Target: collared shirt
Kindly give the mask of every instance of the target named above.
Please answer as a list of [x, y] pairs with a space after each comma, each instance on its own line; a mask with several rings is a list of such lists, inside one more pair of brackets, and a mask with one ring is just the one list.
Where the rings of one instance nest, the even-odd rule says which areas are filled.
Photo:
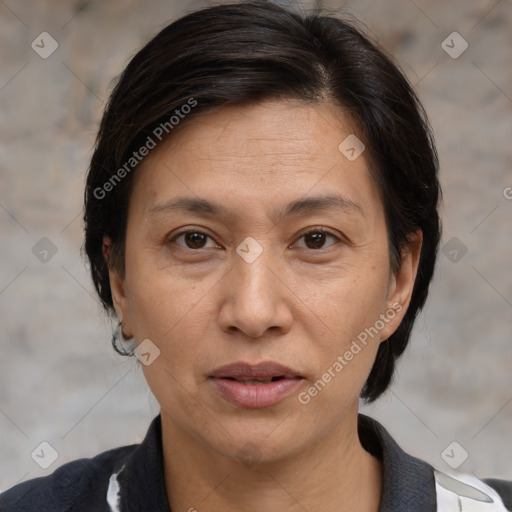
[[[33, 479], [19, 484], [0, 495], [0, 512], [171, 512], [164, 481], [161, 419], [158, 415], [152, 422], [142, 443], [113, 449], [102, 453], [91, 459], [80, 459], [63, 465], [49, 476]], [[404, 452], [380, 423], [366, 415], [358, 414], [358, 432], [363, 447], [383, 462], [383, 486], [379, 512], [456, 512], [512, 511], [512, 482], [494, 479], [480, 480], [471, 475], [453, 474], [438, 471], [429, 464]]]

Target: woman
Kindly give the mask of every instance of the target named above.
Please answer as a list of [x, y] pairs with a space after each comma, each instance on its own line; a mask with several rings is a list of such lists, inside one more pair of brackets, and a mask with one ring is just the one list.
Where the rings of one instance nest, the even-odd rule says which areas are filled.
[[115, 346], [124, 353], [133, 339], [148, 385], [162, 408], [141, 444], [119, 448], [64, 465], [48, 477], [21, 483], [0, 496], [1, 511], [135, 511], [302, 510], [387, 511], [512, 510], [512, 483], [441, 472], [402, 451], [380, 423], [358, 412], [359, 398], [373, 402], [390, 386], [396, 361], [406, 348], [415, 318], [425, 303], [440, 241], [438, 161], [425, 113], [407, 81], [389, 59], [350, 24], [325, 15], [302, 16], [268, 2], [246, 2], [208, 8], [185, 16], [165, 28], [132, 59], [120, 79], [102, 119], [85, 191], [85, 245], [96, 290], [106, 310], [120, 320]]

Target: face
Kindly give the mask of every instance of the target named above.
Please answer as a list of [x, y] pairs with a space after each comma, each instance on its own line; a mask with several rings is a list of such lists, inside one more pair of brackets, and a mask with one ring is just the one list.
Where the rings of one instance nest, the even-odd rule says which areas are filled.
[[245, 446], [256, 446], [260, 459], [275, 460], [292, 455], [342, 431], [357, 412], [359, 394], [372, 366], [379, 344], [395, 331], [406, 311], [415, 278], [420, 242], [405, 257], [397, 275], [390, 271], [386, 225], [383, 207], [363, 154], [351, 162], [337, 147], [354, 130], [341, 111], [328, 104], [307, 105], [299, 102], [271, 101], [252, 106], [224, 108], [191, 120], [174, 137], [148, 155], [136, 172], [127, 223], [125, 275], [110, 271], [115, 307], [126, 333], [135, 336], [145, 377], [161, 407], [162, 421], [205, 447], [234, 459]]

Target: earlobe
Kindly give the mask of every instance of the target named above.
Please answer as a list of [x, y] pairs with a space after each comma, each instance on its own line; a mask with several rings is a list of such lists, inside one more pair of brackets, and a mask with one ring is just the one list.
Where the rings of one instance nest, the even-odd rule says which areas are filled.
[[390, 286], [387, 303], [388, 310], [392, 310], [396, 312], [393, 316], [393, 320], [389, 322], [381, 332], [381, 340], [388, 339], [398, 327], [404, 316], [408, 308], [411, 298], [418, 270], [420, 256], [423, 237], [420, 229], [410, 237], [410, 243], [406, 251], [403, 253], [400, 267], [396, 273], [391, 276]]
[[108, 267], [110, 287], [114, 308], [119, 319], [122, 323], [122, 327], [123, 335], [125, 335], [129, 338], [132, 334], [128, 324], [128, 303], [125, 290], [125, 283], [124, 279], [114, 267], [112, 262], [111, 253], [111, 241], [108, 236], [104, 236], [103, 241], [103, 254]]

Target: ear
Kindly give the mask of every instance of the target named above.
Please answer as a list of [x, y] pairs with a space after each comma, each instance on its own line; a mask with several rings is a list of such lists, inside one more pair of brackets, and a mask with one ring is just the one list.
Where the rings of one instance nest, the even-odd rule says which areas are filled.
[[402, 254], [402, 261], [400, 267], [396, 273], [391, 272], [387, 302], [387, 310], [384, 314], [388, 320], [381, 332], [381, 341], [388, 339], [397, 329], [406, 313], [411, 299], [418, 269], [422, 243], [423, 238], [421, 230], [417, 230], [410, 238], [410, 242], [407, 248]]
[[109, 279], [111, 292], [114, 308], [120, 321], [122, 322], [122, 334], [125, 339], [130, 339], [133, 335], [129, 323], [129, 311], [128, 302], [125, 291], [125, 280], [114, 267], [111, 254], [112, 244], [110, 237], [104, 235], [102, 251], [109, 270]]

